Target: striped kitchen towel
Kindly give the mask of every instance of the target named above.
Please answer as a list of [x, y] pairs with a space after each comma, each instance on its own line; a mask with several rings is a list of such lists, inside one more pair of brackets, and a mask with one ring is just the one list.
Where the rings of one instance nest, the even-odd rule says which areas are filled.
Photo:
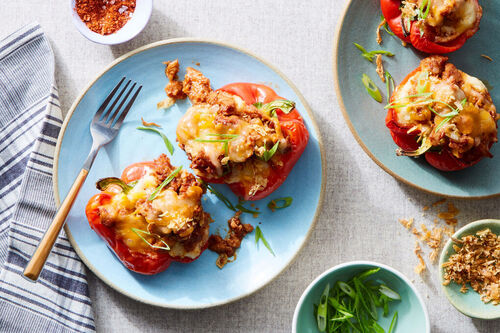
[[52, 170], [54, 150], [62, 119], [54, 77], [54, 57], [48, 41], [38, 24], [31, 24], [0, 41], [0, 332], [94, 332], [95, 328], [85, 272], [82, 264], [62, 232], [37, 282], [33, 283], [21, 277], [24, 268], [56, 211], [52, 190]]

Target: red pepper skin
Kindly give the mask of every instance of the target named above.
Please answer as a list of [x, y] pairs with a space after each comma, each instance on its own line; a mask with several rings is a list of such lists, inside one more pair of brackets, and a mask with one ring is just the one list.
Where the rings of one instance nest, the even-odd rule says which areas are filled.
[[[442, 147], [440, 152], [429, 151], [424, 154], [425, 158], [430, 165], [442, 171], [456, 171], [464, 169], [475, 164], [484, 157], [484, 154], [479, 154], [474, 152], [463, 158], [458, 158], [452, 155], [448, 147]], [[396, 144], [403, 150], [408, 151], [415, 151], [420, 146], [417, 142], [419, 131], [415, 131], [410, 134], [406, 133], [411, 127], [399, 124], [397, 120], [397, 114], [395, 109], [388, 109], [386, 120], [386, 127], [389, 128], [391, 136]], [[422, 70], [418, 67], [405, 77], [401, 83], [397, 86], [390, 99], [390, 103], [394, 103], [397, 91], [405, 85], [409, 79], [417, 74]]]
[[[282, 165], [273, 167], [267, 179], [268, 180], [266, 188], [257, 192], [252, 196], [248, 196], [243, 184], [239, 183], [229, 184], [230, 189], [238, 196], [246, 200], [259, 200], [266, 197], [278, 188], [284, 182], [306, 147], [309, 139], [309, 134], [302, 118], [296, 108], [287, 114], [278, 109], [276, 111], [284, 136], [287, 137], [291, 147], [290, 151], [279, 156]], [[220, 90], [238, 96], [244, 100], [246, 104], [251, 105], [257, 102], [268, 103], [278, 99], [284, 99], [278, 96], [274, 90], [267, 86], [259, 84], [247, 83], [231, 83], [219, 89]], [[223, 182], [223, 178], [215, 181], [211, 179], [210, 182]]]
[[[455, 39], [445, 43], [438, 43], [432, 42], [428, 35], [424, 33], [421, 37], [420, 27], [413, 20], [410, 27], [409, 36], [404, 36], [401, 18], [402, 14], [399, 8], [402, 0], [380, 0], [382, 13], [393, 33], [405, 42], [410, 43], [417, 49], [424, 52], [434, 54], [441, 54], [453, 52], [457, 50], [463, 46], [468, 38], [472, 37], [476, 33], [479, 28], [479, 25], [463, 33]], [[480, 12], [482, 16], [482, 11], [477, 0], [475, 0], [476, 4], [480, 9]]]
[[382, 0], [380, 1], [382, 13], [391, 31], [403, 41], [409, 43], [411, 43], [409, 36], [404, 36], [403, 28], [402, 27], [401, 18], [402, 14], [399, 8], [401, 0]]
[[[122, 263], [129, 269], [137, 273], [148, 275], [156, 274], [167, 269], [172, 261], [187, 263], [195, 260], [198, 258], [187, 258], [172, 257], [165, 250], [151, 248], [147, 251], [135, 251], [127, 246], [123, 241], [117, 237], [115, 230], [102, 224], [99, 213], [99, 207], [110, 202], [115, 193], [111, 190], [94, 195], [89, 201], [86, 207], [85, 212], [90, 226], [102, 239], [106, 241], [108, 246], [115, 254]], [[134, 181], [142, 177], [146, 172], [148, 167], [154, 166], [154, 162], [139, 162], [131, 165], [123, 171], [122, 180], [127, 183]], [[208, 246], [208, 241], [202, 249], [200, 255]]]

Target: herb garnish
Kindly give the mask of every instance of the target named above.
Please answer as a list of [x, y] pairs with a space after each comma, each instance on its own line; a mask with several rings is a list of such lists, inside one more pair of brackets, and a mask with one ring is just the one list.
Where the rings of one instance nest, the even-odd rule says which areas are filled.
[[218, 191], [211, 185], [207, 183], [200, 179], [200, 182], [213, 194], [226, 205], [227, 208], [233, 211], [242, 211], [240, 212], [256, 215], [260, 214], [260, 212], [248, 209], [243, 206], [240, 203], [235, 206], [231, 203], [231, 201]]
[[[151, 234], [150, 232], [135, 228], [131, 228], [132, 231], [147, 244], [151, 247], [157, 249], [170, 250], [170, 248], [166, 242], [162, 240], [159, 236]], [[154, 245], [152, 244], [141, 235], [141, 233], [144, 234], [158, 238], [165, 246], [160, 246]]]
[[172, 181], [182, 169], [182, 166], [179, 166], [179, 167], [169, 174], [169, 175], [151, 194], [148, 199], [148, 201], [151, 201], [155, 199], [158, 194], [159, 193], [160, 193], [162, 189]]
[[246, 208], [247, 207], [242, 206], [242, 204], [238, 204], [234, 207], [238, 210], [245, 213], [254, 214], [254, 215], [257, 214], [257, 215], [261, 213], [260, 212]]
[[394, 54], [388, 51], [382, 50], [377, 50], [368, 52], [364, 47], [357, 43], [354, 43], [355, 46], [363, 53], [360, 55], [369, 61], [372, 62], [374, 58], [377, 54], [381, 54], [386, 55], [390, 57], [394, 56]]
[[391, 87], [393, 92], [395, 89], [395, 83], [393, 78], [391, 74], [387, 71], [385, 71], [386, 86], [387, 92], [387, 99], [389, 100], [391, 95], [390, 94], [391, 89], [390, 89]]
[[[271, 200], [268, 204], [267, 206], [273, 211], [277, 209], [282, 209], [290, 206], [291, 205], [293, 200], [292, 197], [282, 197], [284, 198], [279, 198]], [[280, 203], [282, 202], [281, 206], [277, 204]]]
[[371, 97], [375, 100], [380, 103], [382, 102], [382, 96], [379, 89], [378, 88], [372, 80], [365, 74], [363, 74], [362, 77], [362, 82], [365, 87], [366, 90]]
[[266, 248], [270, 251], [273, 256], [275, 256], [275, 254], [267, 241], [264, 237], [262, 232], [259, 226], [257, 226], [255, 230], [255, 243], [258, 244], [259, 240], [260, 239]]
[[122, 188], [123, 193], [127, 194], [129, 190], [133, 189], [133, 185], [127, 184], [121, 179], [120, 178], [112, 177], [108, 177], [98, 180], [96, 183], [96, 188], [101, 191], [105, 191], [109, 185], [113, 185], [111, 184], [117, 185]]
[[427, 17], [429, 13], [431, 5], [431, 0], [423, 0], [423, 1], [421, 5], [418, 10], [418, 19], [421, 20], [425, 20]]
[[[392, 36], [396, 37], [396, 35], [391, 31], [389, 29], [387, 21], [382, 26], [386, 32]], [[381, 17], [381, 22], [385, 20], [385, 18], [382, 14]]]
[[[328, 283], [319, 299], [318, 305], [314, 309], [314, 314], [320, 332], [386, 332], [378, 323], [378, 309], [381, 308], [384, 316], [389, 316], [389, 303], [394, 300], [401, 300], [400, 295], [396, 292], [382, 284], [377, 284], [373, 281], [365, 281], [370, 276], [378, 272], [381, 268], [377, 268], [360, 273], [347, 282], [337, 281], [332, 289]], [[396, 325], [397, 317], [397, 312], [394, 312], [388, 332], [393, 332]]]
[[288, 100], [283, 99], [280, 99], [264, 104], [261, 102], [257, 102], [253, 104], [256, 108], [263, 111], [271, 117], [277, 117], [276, 110], [279, 109], [284, 113], [287, 114], [291, 112], [295, 107], [295, 102]]
[[224, 143], [223, 147], [225, 152], [226, 157], [229, 153], [229, 143], [239, 136], [238, 134], [223, 134], [213, 133], [209, 133], [204, 135], [214, 137], [221, 137], [225, 139], [206, 139], [198, 138], [194, 139], [194, 141], [199, 142], [222, 143]]
[[279, 142], [280, 141], [276, 142], [270, 150], [265, 150], [261, 158], [266, 162], [270, 160], [273, 157], [277, 150], [279, 146]]
[[168, 151], [172, 155], [174, 151], [174, 148], [172, 144], [166, 136], [166, 135], [157, 129], [149, 127], [137, 127], [137, 129], [142, 130], [146, 130], [154, 132], [160, 135], [162, 138]]

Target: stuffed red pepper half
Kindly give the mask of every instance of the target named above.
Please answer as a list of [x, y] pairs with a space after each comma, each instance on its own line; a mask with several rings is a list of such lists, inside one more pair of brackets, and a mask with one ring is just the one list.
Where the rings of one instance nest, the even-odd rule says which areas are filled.
[[172, 261], [183, 262], [190, 262], [198, 258], [207, 247], [209, 234], [210, 215], [202, 210], [201, 199], [205, 189], [194, 176], [181, 168], [174, 168], [166, 155], [162, 155], [153, 162], [144, 162], [133, 164], [124, 170], [121, 178], [105, 178], [97, 182], [97, 186], [102, 192], [92, 197], [87, 204], [86, 213], [91, 228], [104, 240], [126, 267], [135, 272], [150, 275], [166, 270]]
[[390, 129], [393, 140], [401, 148], [397, 150], [398, 155], [415, 156], [424, 155], [427, 161], [436, 168], [445, 171], [453, 171], [463, 169], [476, 163], [484, 157], [492, 157], [490, 150], [493, 143], [497, 142], [497, 123], [498, 115], [487, 88], [480, 80], [459, 70], [452, 64], [447, 62], [447, 57], [435, 55], [422, 60], [419, 67], [409, 74], [394, 91], [387, 107], [386, 126]]
[[[234, 193], [245, 200], [258, 200], [264, 198], [278, 188], [285, 180], [307, 145], [309, 134], [302, 118], [291, 101], [281, 98], [270, 88], [264, 85], [251, 83], [237, 83], [229, 84], [215, 91], [210, 86], [210, 80], [197, 70], [187, 67], [183, 83], [175, 80], [178, 67], [178, 61], [167, 63], [167, 72], [170, 82], [166, 89], [167, 95], [174, 99], [188, 97], [193, 104], [177, 125], [177, 141], [192, 162], [191, 167], [203, 181], [228, 184]], [[182, 86], [182, 95], [178, 92]]]
[[452, 52], [463, 46], [467, 39], [473, 36], [479, 28], [480, 21], [482, 16], [482, 9], [477, 0], [381, 0], [381, 7], [383, 15], [392, 31], [403, 41], [411, 44], [417, 49], [427, 53], [440, 54]]

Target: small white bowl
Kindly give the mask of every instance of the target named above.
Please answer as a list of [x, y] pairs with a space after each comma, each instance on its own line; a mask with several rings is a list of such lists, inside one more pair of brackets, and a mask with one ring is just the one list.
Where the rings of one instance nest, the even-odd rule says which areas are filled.
[[102, 35], [92, 31], [86, 25], [80, 18], [75, 9], [75, 0], [70, 0], [71, 11], [74, 24], [81, 34], [88, 39], [92, 41], [100, 44], [113, 45], [123, 43], [133, 38], [143, 30], [150, 18], [153, 6], [153, 0], [136, 0], [136, 7], [130, 19], [123, 27], [113, 34], [106, 35]]

